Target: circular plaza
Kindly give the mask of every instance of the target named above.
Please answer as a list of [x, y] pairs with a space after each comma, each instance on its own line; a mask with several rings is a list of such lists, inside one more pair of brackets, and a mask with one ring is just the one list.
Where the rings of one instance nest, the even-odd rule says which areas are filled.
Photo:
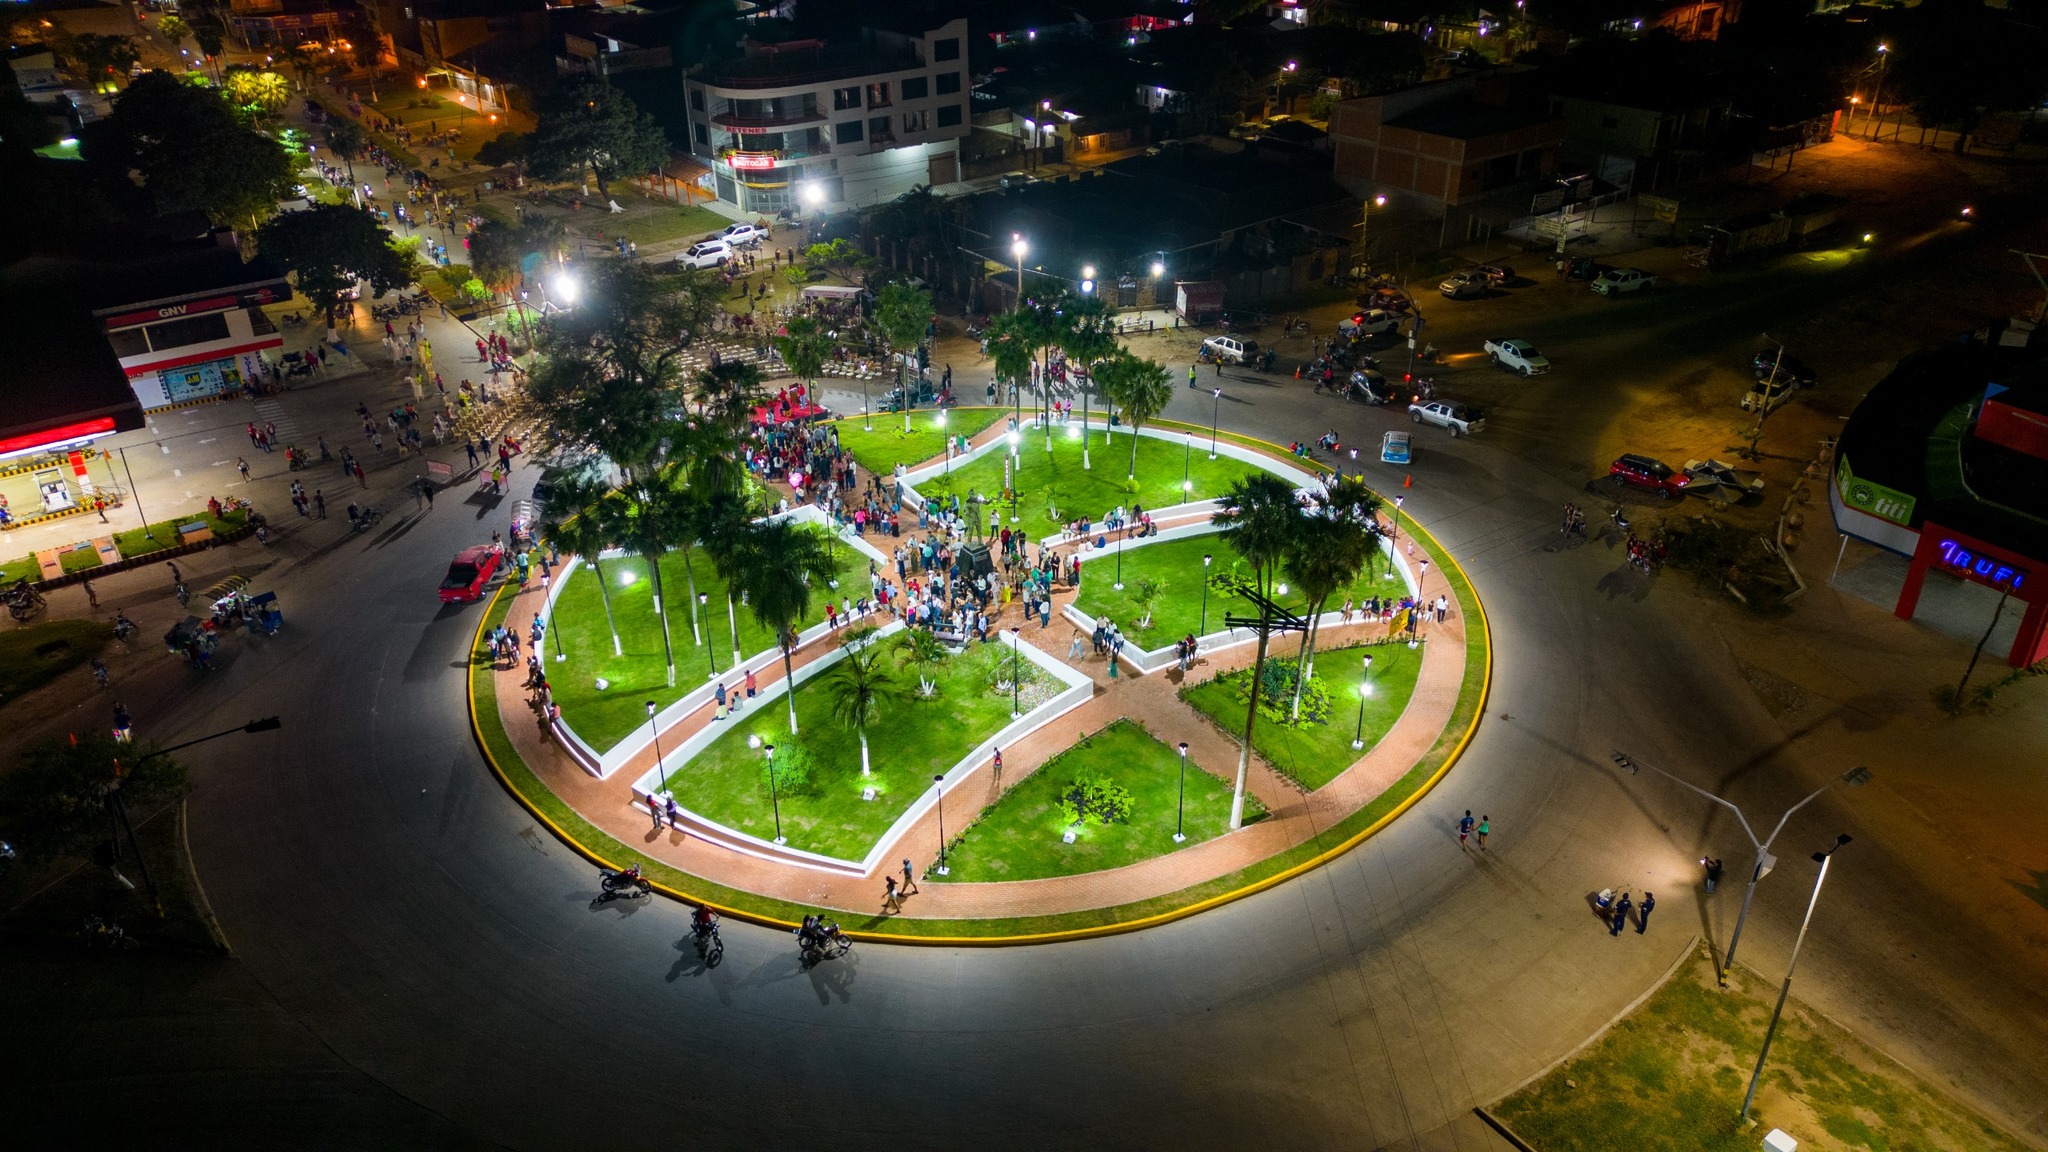
[[[802, 470], [760, 460], [775, 515], [824, 536], [835, 574], [780, 642], [703, 548], [669, 550], [652, 573], [641, 554], [564, 555], [549, 580], [502, 586], [480, 626], [470, 672], [476, 735], [505, 785], [568, 844], [607, 867], [635, 864], [668, 895], [777, 925], [823, 911], [857, 936], [935, 942], [1017, 942], [1140, 928], [1262, 889], [1345, 851], [1421, 798], [1449, 769], [1478, 724], [1491, 666], [1485, 615], [1457, 563], [1392, 500], [1267, 443], [1176, 423], [1138, 430], [981, 408], [839, 420], [819, 428], [853, 465], [834, 517], [801, 498]], [[547, 689], [537, 688], [532, 660], [498, 659], [483, 638], [500, 627], [531, 637]]]

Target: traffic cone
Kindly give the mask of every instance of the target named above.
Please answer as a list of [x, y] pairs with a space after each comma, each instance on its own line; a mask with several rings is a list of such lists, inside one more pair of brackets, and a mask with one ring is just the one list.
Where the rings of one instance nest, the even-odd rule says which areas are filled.
[[1403, 489], [1412, 488], [1412, 474], [1404, 474]]

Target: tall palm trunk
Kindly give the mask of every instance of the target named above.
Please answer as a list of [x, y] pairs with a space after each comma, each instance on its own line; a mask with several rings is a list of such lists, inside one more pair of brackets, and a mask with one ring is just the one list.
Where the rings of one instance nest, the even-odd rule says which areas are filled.
[[794, 638], [788, 630], [782, 630], [777, 637], [781, 651], [785, 668], [785, 680], [790, 734], [794, 737], [798, 732], [797, 714], [794, 705], [795, 687], [793, 677], [792, 646], [790, 641]]
[[685, 569], [688, 592], [688, 608], [692, 621], [694, 642], [701, 647], [705, 642], [699, 616], [698, 594], [694, 581], [694, 573], [692, 561], [694, 550], [692, 546], [685, 544], [681, 549], [685, 559]]
[[1317, 603], [1309, 613], [1311, 623], [1309, 629], [1305, 630], [1297, 661], [1297, 683], [1291, 706], [1290, 719], [1298, 721], [1301, 703], [1307, 679], [1312, 675], [1312, 665], [1315, 641], [1319, 635], [1321, 613], [1326, 600]]
[[1139, 425], [1134, 423], [1130, 431], [1131, 450], [1128, 479], [1135, 480], [1135, 466], [1139, 437]]
[[609, 597], [608, 588], [602, 571], [601, 562], [593, 555], [591, 562], [597, 578], [602, 602], [613, 642], [615, 658], [622, 656], [622, 646]]
[[653, 602], [664, 644], [668, 686], [673, 687], [676, 682], [676, 668], [672, 644], [662, 591], [662, 582], [659, 570], [657, 554], [643, 554], [649, 570], [653, 594]]
[[857, 731], [860, 743], [862, 762], [862, 777], [871, 775], [870, 767], [869, 746], [865, 736], [864, 727]]

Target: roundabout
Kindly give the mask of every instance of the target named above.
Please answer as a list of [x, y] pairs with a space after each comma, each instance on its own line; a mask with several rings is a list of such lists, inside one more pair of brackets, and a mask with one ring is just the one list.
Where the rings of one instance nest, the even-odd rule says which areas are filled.
[[[792, 701], [779, 649], [736, 600], [718, 613], [727, 588], [698, 556], [689, 575], [702, 615], [669, 614], [678, 685], [664, 683], [660, 637], [632, 619], [649, 611], [643, 559], [605, 553], [595, 567], [569, 557], [551, 584], [501, 588], [478, 626], [469, 679], [475, 733], [501, 782], [566, 844], [606, 868], [637, 864], [665, 895], [782, 928], [821, 912], [857, 938], [939, 944], [1043, 942], [1147, 927], [1253, 894], [1344, 854], [1421, 799], [1448, 771], [1476, 731], [1492, 665], [1486, 617], [1458, 563], [1420, 526], [1374, 497], [1370, 550], [1312, 605], [1277, 566], [1266, 584], [1278, 612], [1317, 628], [1305, 683], [1300, 636], [1276, 632], [1265, 654], [1246, 618], [1257, 586], [1229, 528], [1212, 521], [1232, 482], [1256, 473], [1281, 478], [1297, 501], [1327, 496], [1327, 472], [1253, 439], [1222, 436], [1195, 489], [1191, 427], [1126, 430], [1028, 425], [1011, 435], [1003, 411], [949, 413], [969, 438], [922, 429], [896, 442], [848, 443], [860, 463], [894, 470], [901, 490], [900, 537], [837, 527], [838, 585], [809, 610], [791, 647]], [[986, 537], [1002, 548], [985, 637], [956, 631], [958, 617], [920, 618], [918, 594], [937, 602], [917, 546], [967, 547]], [[485, 636], [536, 617], [545, 621], [546, 705], [517, 660], [493, 660]], [[1150, 535], [1101, 528], [1115, 495], [1135, 489], [1195, 497], [1149, 510]], [[1253, 665], [1264, 669], [1250, 757], [1241, 757]], [[601, 569], [621, 647], [616, 651], [595, 588]], [[912, 463], [888, 458], [937, 443], [940, 458]], [[801, 505], [788, 518], [826, 531], [823, 513]], [[1047, 600], [1028, 613], [1008, 593], [1027, 587]], [[885, 876], [916, 893], [886, 904]], [[1010, 504], [1021, 510], [1013, 545], [1003, 546]], [[973, 511], [944, 528], [955, 495]], [[991, 538], [975, 498], [997, 513]], [[1171, 463], [1168, 484], [1142, 479]]]

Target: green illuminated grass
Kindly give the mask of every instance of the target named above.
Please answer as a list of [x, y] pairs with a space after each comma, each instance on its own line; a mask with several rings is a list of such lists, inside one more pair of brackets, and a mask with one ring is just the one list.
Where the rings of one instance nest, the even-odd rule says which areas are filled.
[[[1316, 653], [1315, 680], [1323, 683], [1332, 701], [1328, 723], [1286, 727], [1262, 713], [1254, 730], [1254, 750], [1278, 771], [1310, 790], [1322, 787], [1370, 751], [1400, 717], [1412, 695], [1424, 651], [1397, 643], [1348, 647]], [[1241, 742], [1248, 704], [1232, 681], [1242, 682], [1242, 671], [1233, 677], [1216, 677], [1181, 689], [1181, 698]], [[1269, 648], [1268, 660], [1294, 658], [1298, 641], [1289, 640]], [[1360, 697], [1364, 673], [1361, 657], [1369, 653], [1375, 657], [1370, 676], [1371, 695]], [[1350, 747], [1359, 726], [1362, 699], [1364, 751]]]
[[[978, 644], [924, 673], [938, 683], [937, 699], [923, 700], [910, 693], [885, 704], [880, 718], [868, 729], [872, 775], [862, 778], [858, 734], [832, 718], [831, 696], [824, 673], [802, 684], [795, 695], [800, 737], [813, 761], [811, 780], [801, 791], [771, 797], [762, 752], [749, 746], [748, 736], [757, 736], [765, 745], [789, 742], [787, 702], [762, 703], [725, 722], [728, 730], [668, 778], [679, 803], [704, 816], [763, 839], [776, 836], [775, 804], [779, 798], [781, 831], [791, 847], [858, 861], [912, 802], [933, 787], [933, 779], [1009, 722], [1012, 697], [992, 691], [991, 674], [1007, 650]], [[914, 689], [919, 671], [897, 666], [904, 645], [900, 634], [884, 642], [897, 684]], [[876, 800], [862, 800], [864, 787], [876, 788]]]
[[[1232, 786], [1191, 762], [1186, 773], [1185, 843], [1175, 844], [1181, 776], [1178, 752], [1132, 721], [1119, 720], [1056, 756], [1006, 792], [948, 847], [949, 876], [940, 879], [956, 883], [1040, 879], [1122, 867], [1213, 838], [1227, 830]], [[1080, 776], [1108, 775], [1133, 793], [1133, 814], [1127, 823], [1082, 826], [1071, 845], [1062, 840], [1066, 827], [1057, 807], [1058, 795]], [[1247, 795], [1247, 819], [1264, 814], [1254, 798]]]
[[910, 413], [911, 432], [905, 434], [903, 413], [875, 413], [872, 418], [873, 431], [866, 431], [861, 416], [851, 416], [832, 422], [837, 427], [841, 446], [852, 453], [860, 468], [886, 476], [899, 463], [911, 468], [941, 456], [947, 434], [974, 437], [1008, 415], [1011, 410], [998, 408], [956, 408], [944, 412], [945, 423], [942, 429], [937, 421], [940, 413], [923, 408]]
[[[1075, 604], [1083, 613], [1115, 621], [1131, 641], [1148, 650], [1163, 647], [1188, 634], [1203, 634], [1203, 555], [1213, 557], [1208, 572], [1215, 578], [1235, 570], [1242, 578], [1250, 579], [1250, 568], [1223, 534], [1214, 533], [1133, 547], [1124, 553], [1121, 562], [1122, 591], [1115, 589], [1120, 565], [1115, 554], [1094, 557], [1082, 565], [1082, 587]], [[1333, 595], [1325, 610], [1338, 610], [1347, 597], [1361, 603], [1370, 595], [1401, 596], [1406, 588], [1381, 560], [1349, 586]], [[1223, 632], [1225, 615], [1252, 611], [1248, 601], [1212, 588], [1208, 594], [1207, 633]], [[1274, 598], [1283, 607], [1299, 613], [1307, 608], [1301, 594], [1291, 590]], [[1152, 628], [1143, 630], [1136, 625], [1146, 610], [1145, 592], [1148, 582], [1157, 595], [1151, 602]]]
[[[1023, 528], [1033, 536], [1048, 534], [1080, 516], [1099, 522], [1105, 513], [1118, 506], [1154, 509], [1220, 496], [1233, 480], [1258, 470], [1257, 466], [1224, 456], [1209, 460], [1205, 441], [1182, 443], [1148, 437], [1139, 437], [1136, 482], [1128, 482], [1132, 438], [1121, 431], [1107, 444], [1101, 429], [1090, 432], [1089, 469], [1083, 469], [1083, 448], [1078, 423], [1070, 429], [1053, 427], [1050, 453], [1043, 430], [1020, 433], [1019, 512]], [[918, 486], [925, 495], [977, 492], [991, 498], [1003, 490], [1005, 453], [992, 452], [951, 471], [950, 477], [931, 478]], [[1183, 493], [1184, 469], [1190, 486]]]
[[[700, 548], [689, 566], [698, 593], [710, 597], [698, 610], [706, 643], [698, 645], [691, 621], [691, 605], [682, 552], [670, 552], [660, 565], [678, 676], [674, 687], [667, 685], [665, 656], [645, 562], [637, 556], [604, 561], [603, 568], [624, 652], [615, 657], [593, 566], [581, 564], [557, 599], [553, 631], [546, 641], [549, 680], [565, 720], [591, 746], [602, 753], [646, 720], [645, 700], [665, 706], [709, 679], [714, 663], [729, 685], [735, 681], [725, 583]], [[835, 601], [867, 594], [867, 557], [841, 544], [838, 548], [841, 588], [832, 594]], [[742, 659], [773, 649], [774, 640], [743, 605], [735, 605]], [[803, 628], [826, 618], [821, 595]], [[594, 682], [602, 676], [610, 686], [600, 691]], [[556, 662], [557, 643], [569, 660]]]

